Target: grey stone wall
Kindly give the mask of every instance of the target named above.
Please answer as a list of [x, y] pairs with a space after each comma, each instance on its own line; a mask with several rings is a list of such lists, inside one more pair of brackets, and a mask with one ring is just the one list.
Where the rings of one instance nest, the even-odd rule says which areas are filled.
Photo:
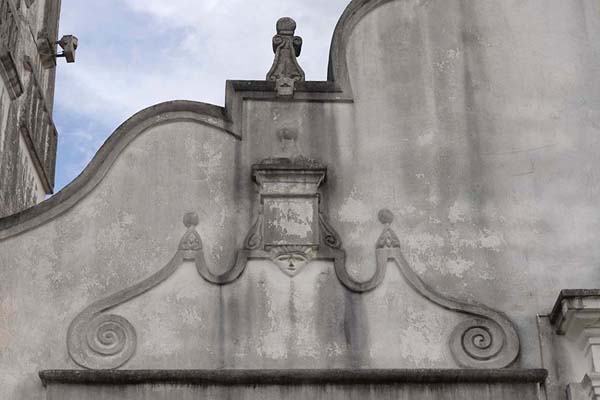
[[46, 69], [42, 67], [37, 42], [46, 38], [52, 42], [56, 41], [60, 8], [60, 0], [1, 0], [0, 5], [0, 85], [0, 173], [0, 217], [13, 214], [44, 200], [45, 196], [53, 192], [56, 155], [57, 132], [52, 119], [52, 112], [55, 72], [54, 68]]
[[[110, 365], [133, 369], [306, 368], [462, 368], [451, 344], [454, 330], [472, 317], [466, 311], [453, 309], [448, 298], [489, 306], [514, 323], [519, 337], [518, 357], [507, 367], [517, 369], [545, 367], [540, 350], [555, 352], [550, 343], [541, 343], [535, 316], [549, 313], [560, 288], [598, 287], [596, 238], [600, 235], [597, 204], [600, 90], [598, 86], [600, 21], [597, 1], [530, 0], [518, 2], [439, 0], [354, 0], [337, 27], [332, 46], [329, 82], [296, 82], [293, 97], [277, 97], [275, 82], [228, 82], [226, 108], [180, 101], [158, 105], [133, 116], [112, 135], [83, 174], [57, 196], [16, 216], [0, 219], [0, 303], [3, 319], [0, 335], [0, 386], [13, 398], [42, 399], [45, 391], [37, 377], [38, 370]], [[348, 274], [355, 280], [367, 279], [382, 263], [386, 274], [372, 291], [347, 290], [330, 259], [313, 260], [292, 278], [266, 257], [249, 261], [240, 277], [219, 285], [206, 277], [230, 271], [260, 208], [251, 165], [280, 151], [279, 130], [291, 127], [298, 131], [297, 147], [306, 155], [327, 165], [327, 180], [320, 189], [321, 209], [342, 242]], [[407, 267], [387, 258], [378, 261], [379, 239], [383, 231], [380, 209], [389, 209], [396, 219], [386, 218], [394, 254], [404, 254]], [[90, 303], [98, 308], [88, 336], [71, 336], [70, 323], [86, 319]], [[184, 213], [198, 213], [197, 237], [181, 223]], [[497, 334], [486, 348], [484, 328], [475, 339], [479, 350], [495, 347]], [[192, 250], [202, 249], [209, 272], [199, 268]], [[561, 397], [569, 377], [558, 376], [557, 399]], [[402, 272], [409, 267], [426, 287]], [[506, 390], [505, 398], [515, 398], [514, 388]]]

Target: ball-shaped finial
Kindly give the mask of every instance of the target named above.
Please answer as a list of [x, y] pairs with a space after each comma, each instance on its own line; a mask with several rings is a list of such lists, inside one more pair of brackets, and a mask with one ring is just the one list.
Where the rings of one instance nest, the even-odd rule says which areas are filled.
[[292, 18], [288, 17], [282, 17], [277, 21], [276, 25], [277, 33], [281, 35], [293, 35], [295, 31], [296, 27], [296, 23]]
[[183, 222], [186, 227], [189, 228], [193, 226], [197, 226], [199, 222], [199, 217], [197, 213], [195, 212], [189, 212], [184, 215]]
[[379, 221], [383, 224], [390, 224], [393, 222], [394, 218], [394, 214], [388, 209], [383, 209], [379, 211], [378, 216]]

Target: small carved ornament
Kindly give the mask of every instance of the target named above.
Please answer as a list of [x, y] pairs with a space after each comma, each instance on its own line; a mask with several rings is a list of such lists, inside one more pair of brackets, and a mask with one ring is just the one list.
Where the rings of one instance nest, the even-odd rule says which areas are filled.
[[273, 38], [273, 49], [275, 56], [273, 64], [270, 70], [267, 74], [266, 79], [276, 82], [276, 89], [279, 96], [292, 96], [294, 92], [296, 82], [305, 81], [305, 73], [299, 65], [296, 58], [300, 56], [302, 44], [302, 38], [294, 35], [296, 27], [296, 22], [291, 18], [287, 17], [283, 17], [276, 22], [277, 33]]

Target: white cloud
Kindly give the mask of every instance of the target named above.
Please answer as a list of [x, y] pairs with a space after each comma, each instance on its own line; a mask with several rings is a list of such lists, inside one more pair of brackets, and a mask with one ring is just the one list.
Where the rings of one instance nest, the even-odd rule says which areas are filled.
[[[275, 32], [275, 21], [282, 16], [292, 16], [298, 23], [297, 34], [303, 37], [304, 45], [300, 61], [308, 80], [324, 80], [326, 76], [330, 41], [336, 23], [349, 0], [308, 0], [301, 2], [289, 0], [168, 0], [63, 0], [60, 32], [76, 34], [80, 40], [76, 64], [58, 66], [55, 121], [61, 127], [59, 145], [76, 137], [76, 132], [85, 131], [89, 139], [78, 136], [77, 141], [87, 150], [74, 153], [59, 151], [59, 156], [66, 158], [59, 165], [80, 165], [82, 160], [89, 159], [89, 148], [96, 150], [118, 124], [137, 111], [155, 103], [175, 99], [188, 99], [218, 104], [224, 104], [225, 80], [230, 79], [263, 79], [272, 62], [271, 38]], [[74, 178], [73, 172], [57, 170], [60, 183]], [[83, 129], [72, 123], [72, 118], [87, 128]], [[100, 130], [92, 133], [89, 128]]]

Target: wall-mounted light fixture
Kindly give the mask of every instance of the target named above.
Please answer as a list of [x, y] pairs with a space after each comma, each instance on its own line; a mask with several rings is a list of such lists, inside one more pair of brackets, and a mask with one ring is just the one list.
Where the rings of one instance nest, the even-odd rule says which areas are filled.
[[71, 63], [75, 62], [75, 54], [78, 44], [78, 38], [73, 35], [64, 35], [60, 40], [56, 42], [63, 50], [62, 54], [57, 54], [56, 57], [65, 57], [67, 63]]
[[[71, 63], [75, 62], [75, 56], [78, 45], [78, 38], [73, 35], [65, 35], [58, 41], [52, 42], [43, 34], [39, 34], [37, 43], [40, 59], [42, 66], [46, 69], [54, 68], [56, 65], [56, 58], [60, 57], [64, 57], [67, 63]], [[57, 53], [55, 49], [57, 44], [63, 49], [63, 53]]]

